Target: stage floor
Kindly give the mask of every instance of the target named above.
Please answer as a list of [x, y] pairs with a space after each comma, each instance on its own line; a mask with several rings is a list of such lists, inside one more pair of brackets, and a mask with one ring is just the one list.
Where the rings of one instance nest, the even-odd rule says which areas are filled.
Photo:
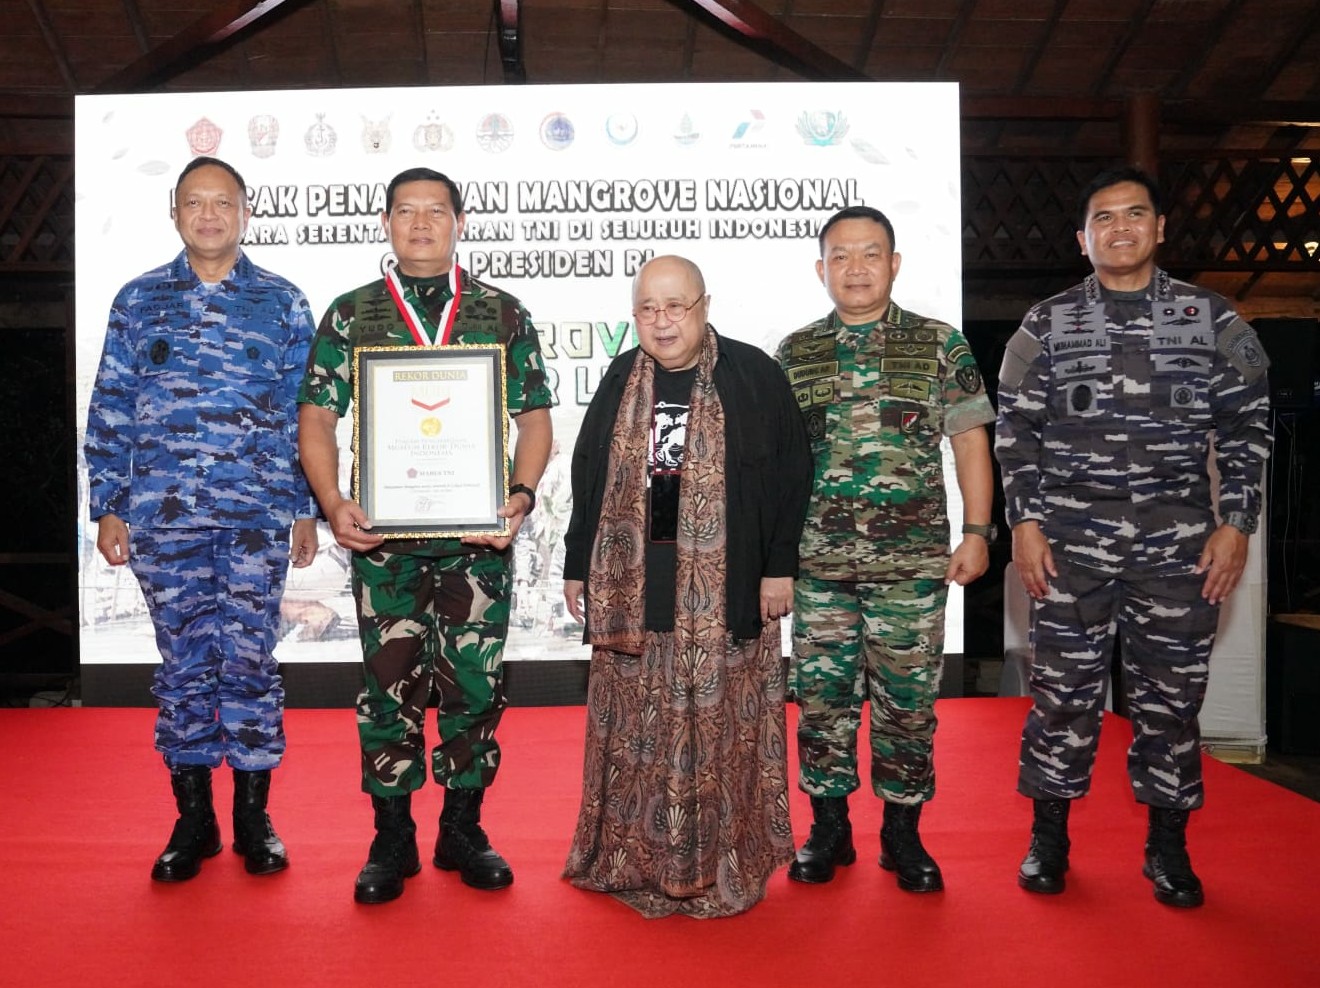
[[[1145, 816], [1126, 786], [1123, 754], [1131, 732], [1122, 718], [1106, 718], [1093, 794], [1074, 808], [1072, 870], [1062, 897], [1032, 897], [1014, 884], [1030, 825], [1030, 803], [1014, 793], [1017, 746], [1025, 699], [942, 699], [937, 744], [938, 794], [922, 816], [923, 837], [944, 870], [947, 892], [928, 896], [905, 894], [876, 865], [881, 807], [867, 792], [851, 798], [859, 860], [826, 886], [798, 886], [778, 872], [763, 903], [739, 918], [701, 922], [680, 917], [648, 922], [607, 896], [578, 891], [558, 878], [577, 812], [584, 710], [580, 707], [510, 708], [501, 729], [505, 762], [486, 802], [486, 828], [517, 874], [512, 889], [477, 893], [427, 864], [395, 903], [367, 908], [352, 903], [352, 884], [371, 837], [370, 803], [359, 790], [355, 728], [351, 710], [289, 710], [289, 755], [275, 777], [271, 815], [290, 849], [292, 867], [275, 877], [248, 877], [238, 856], [226, 850], [189, 883], [161, 886], [147, 877], [174, 819], [167, 776], [151, 746], [153, 711], [141, 708], [0, 710], [0, 936], [5, 964], [0, 983], [19, 985], [340, 985], [412, 981], [491, 985], [706, 985], [889, 984], [931, 986], [1312, 986], [1320, 984], [1320, 961], [1313, 945], [1320, 867], [1320, 804], [1207, 758], [1207, 807], [1193, 818], [1189, 845], [1208, 894], [1205, 908], [1180, 912], [1157, 904], [1140, 872]], [[428, 786], [414, 801], [427, 860], [441, 794]], [[799, 844], [811, 823], [806, 797], [794, 789], [791, 810]], [[229, 773], [217, 772], [217, 806], [229, 806]]]

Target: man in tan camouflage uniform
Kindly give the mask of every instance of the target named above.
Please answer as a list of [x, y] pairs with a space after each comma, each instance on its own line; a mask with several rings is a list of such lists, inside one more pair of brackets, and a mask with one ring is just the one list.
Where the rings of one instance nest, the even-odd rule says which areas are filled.
[[[1068, 862], [1067, 810], [1089, 790], [1115, 633], [1119, 629], [1134, 738], [1128, 757], [1130, 785], [1149, 815], [1144, 871], [1161, 903], [1184, 907], [1200, 906], [1204, 895], [1185, 848], [1188, 813], [1203, 803], [1198, 723], [1219, 610], [1241, 577], [1261, 506], [1258, 488], [1269, 449], [1267, 360], [1254, 332], [1219, 295], [1170, 278], [1153, 260], [1165, 226], [1156, 185], [1141, 171], [1122, 167], [1097, 176], [1080, 196], [1078, 242], [1095, 270], [1083, 283], [1032, 308], [1008, 346], [1001, 369], [996, 451], [1003, 473], [1015, 563], [1032, 601], [1031, 707], [1023, 733], [1018, 790], [1035, 801], [1031, 843], [1017, 880], [1025, 890], [1048, 894], [1063, 892]], [[1218, 525], [1213, 512], [1207, 457], [1212, 430], [1219, 478]]]
[[[817, 272], [836, 308], [830, 314], [784, 339], [777, 352], [804, 415], [815, 461], [813, 493], [801, 544], [799, 578], [795, 586], [791, 686], [800, 708], [798, 739], [801, 787], [812, 797], [812, 832], [789, 869], [790, 879], [810, 883], [831, 881], [836, 865], [855, 861], [846, 797], [859, 786], [856, 749], [862, 702], [870, 699], [871, 779], [874, 793], [885, 801], [880, 865], [896, 872], [899, 888], [916, 892], [943, 890], [942, 874], [917, 835], [921, 807], [934, 793], [933, 763], [934, 708], [942, 667], [943, 627], [948, 583], [966, 585], [987, 569], [994, 474], [985, 425], [995, 418], [976, 364], [964, 337], [950, 325], [903, 310], [889, 296], [901, 263], [888, 217], [870, 207], [850, 207], [834, 215], [821, 230]], [[951, 440], [964, 507], [963, 539], [951, 556], [941, 448], [945, 435]]]
[[[494, 733], [505, 706], [502, 684], [502, 653], [509, 620], [511, 585], [509, 544], [535, 503], [534, 489], [545, 468], [551, 446], [550, 393], [535, 328], [519, 300], [468, 276], [456, 263], [455, 250], [465, 222], [460, 188], [445, 175], [420, 167], [401, 173], [389, 183], [383, 219], [399, 264], [390, 275], [337, 298], [325, 313], [315, 338], [300, 395], [300, 449], [303, 468], [340, 545], [352, 550], [352, 580], [363, 648], [366, 684], [357, 701], [364, 790], [372, 796], [377, 834], [355, 886], [355, 899], [365, 903], [385, 902], [402, 895], [404, 880], [420, 870], [410, 795], [426, 781], [423, 720], [433, 687], [439, 694], [439, 742], [432, 754], [431, 774], [446, 791], [433, 863], [444, 870], [458, 870], [465, 884], [486, 890], [507, 887], [514, 878], [505, 860], [492, 849], [479, 821], [484, 791], [493, 782], [501, 755]], [[336, 425], [353, 398], [353, 351], [355, 347], [445, 344], [504, 344], [508, 408], [518, 430], [507, 503], [498, 513], [509, 520], [510, 537], [384, 541], [358, 503], [341, 495], [338, 484]]]

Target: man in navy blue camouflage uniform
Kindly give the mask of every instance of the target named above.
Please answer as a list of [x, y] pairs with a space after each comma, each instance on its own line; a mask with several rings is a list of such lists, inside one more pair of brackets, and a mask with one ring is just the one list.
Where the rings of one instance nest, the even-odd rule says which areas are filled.
[[[1153, 260], [1165, 228], [1157, 187], [1143, 172], [1124, 167], [1098, 175], [1081, 194], [1078, 241], [1095, 271], [1083, 283], [1032, 308], [1007, 347], [1001, 372], [996, 451], [1003, 473], [1015, 564], [1033, 601], [1030, 689], [1033, 703], [1023, 732], [1018, 790], [1035, 801], [1032, 841], [1017, 880], [1025, 890], [1049, 894], [1063, 892], [1070, 845], [1066, 829], [1070, 802], [1089, 791], [1115, 632], [1119, 630], [1134, 739], [1127, 760], [1135, 798], [1149, 807], [1144, 871], [1161, 903], [1183, 907], [1201, 906], [1204, 894], [1185, 848], [1188, 813], [1204, 803], [1198, 718], [1220, 607], [1240, 581], [1261, 507], [1259, 487], [1269, 447], [1267, 360], [1254, 332], [1219, 295], [1171, 278]], [[1218, 523], [1214, 515], [1207, 459], [1212, 431], [1218, 477]]]
[[179, 882], [197, 875], [202, 859], [219, 853], [221, 842], [211, 795], [211, 769], [227, 760], [234, 772], [234, 845], [252, 874], [275, 873], [288, 865], [286, 851], [266, 812], [271, 771], [284, 755], [283, 692], [273, 652], [287, 566], [309, 566], [316, 552], [315, 506], [296, 460], [296, 396], [314, 325], [307, 299], [292, 283], [254, 265], [238, 248], [250, 213], [245, 183], [232, 166], [199, 156], [182, 171], [174, 191], [173, 220], [186, 248], [171, 262], [124, 285], [112, 305], [100, 366], [91, 398], [85, 452], [89, 471], [91, 518], [98, 523], [98, 550], [111, 566], [129, 563], [144, 592], [162, 659], [152, 688], [159, 705], [155, 744], [168, 766], [179, 816], [166, 849], [154, 863], [153, 879]]

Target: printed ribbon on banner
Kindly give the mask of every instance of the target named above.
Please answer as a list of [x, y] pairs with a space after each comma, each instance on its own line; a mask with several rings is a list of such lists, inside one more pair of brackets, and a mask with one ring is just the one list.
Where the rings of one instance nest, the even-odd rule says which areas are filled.
[[461, 269], [456, 259], [453, 264], [451, 277], [453, 296], [446, 304], [440, 318], [438, 326], [434, 332], [428, 330], [425, 317], [420, 309], [409, 301], [405, 294], [405, 290], [395, 268], [391, 267], [386, 275], [387, 285], [399, 311], [410, 330], [415, 343], [420, 346], [445, 345], [449, 343], [461, 293]]

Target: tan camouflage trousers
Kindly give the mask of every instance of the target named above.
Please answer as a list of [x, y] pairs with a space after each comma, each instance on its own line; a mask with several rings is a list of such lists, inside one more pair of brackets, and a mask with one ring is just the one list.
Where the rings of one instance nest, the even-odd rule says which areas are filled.
[[459, 556], [434, 558], [377, 550], [369, 554], [354, 553], [351, 573], [364, 658], [364, 687], [357, 700], [357, 713], [365, 792], [388, 796], [414, 791], [425, 783], [424, 718], [433, 689], [438, 693], [438, 744], [432, 752], [432, 773], [437, 784], [456, 789], [484, 788], [493, 782], [501, 753], [494, 734], [506, 705], [502, 684], [502, 655], [508, 627], [510, 604], [510, 575], [505, 555], [485, 551]]
[[797, 732], [801, 790], [815, 796], [843, 797], [860, 787], [856, 747], [863, 701], [870, 700], [871, 783], [875, 794], [888, 801], [905, 804], [921, 803], [934, 796], [933, 739], [937, 723], [934, 711], [943, 662], [944, 618], [947, 589], [942, 580], [879, 582], [834, 581], [800, 578], [795, 583], [793, 631], [794, 644], [789, 686], [801, 708]]
[[770, 624], [759, 640], [729, 642], [723, 654], [676, 655], [674, 634], [647, 632], [642, 657], [595, 648], [591, 662], [582, 800], [579, 819], [564, 874], [578, 888], [608, 892], [650, 919], [678, 913], [700, 918], [728, 916], [748, 909], [763, 898], [768, 877], [793, 856], [787, 792], [785, 697], [778, 623]]

